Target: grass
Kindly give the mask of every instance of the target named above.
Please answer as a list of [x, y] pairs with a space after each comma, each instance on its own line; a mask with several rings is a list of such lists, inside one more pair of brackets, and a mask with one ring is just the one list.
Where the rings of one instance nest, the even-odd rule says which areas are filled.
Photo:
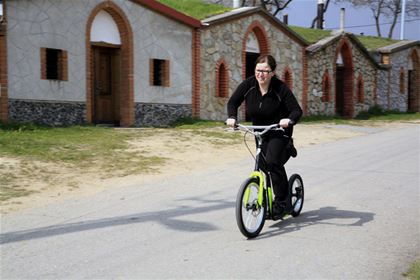
[[[331, 36], [331, 30], [324, 30], [308, 28], [296, 26], [288, 26], [293, 30], [311, 44], [315, 43], [324, 38]], [[365, 36], [357, 35], [358, 40], [360, 41], [365, 48], [369, 50], [373, 50], [382, 47], [396, 43], [399, 40], [396, 40], [385, 38], [373, 36]]]
[[130, 133], [123, 133], [115, 134], [110, 129], [95, 127], [89, 127], [77, 126], [65, 128], [56, 128], [37, 126], [24, 126], [11, 126], [3, 127], [0, 131], [0, 154], [29, 158], [43, 161], [88, 164], [99, 157], [104, 158], [111, 158], [117, 149], [124, 149], [126, 140], [130, 139]]
[[411, 266], [407, 272], [403, 274], [403, 276], [411, 280], [420, 280], [420, 259], [412, 263]]
[[221, 5], [205, 3], [203, 0], [158, 0], [159, 2], [194, 18], [201, 20], [212, 16], [230, 11], [232, 9]]
[[99, 173], [102, 178], [124, 176], [130, 174], [147, 173], [153, 171], [164, 163], [166, 159], [162, 157], [150, 156], [145, 152], [128, 150], [130, 140], [143, 137], [129, 130], [118, 130], [107, 128], [84, 126], [76, 126], [64, 128], [58, 128], [28, 125], [10, 125], [0, 125], [0, 156], [9, 158], [16, 159], [16, 165], [10, 164], [0, 164], [0, 202], [13, 197], [25, 196], [34, 192], [21, 187], [28, 182], [22, 182], [22, 178], [35, 178], [42, 182], [49, 182], [53, 184], [60, 184], [59, 179], [53, 170], [55, 166], [85, 173]]
[[[206, 3], [202, 0], [157, 0], [160, 2], [178, 11], [197, 19], [201, 20], [220, 14], [231, 11], [232, 9], [222, 5]], [[288, 26], [294, 31], [311, 44], [315, 43], [324, 38], [331, 36], [331, 30], [327, 30], [315, 29], [297, 26]], [[356, 36], [365, 47], [366, 49], [371, 50], [393, 44], [399, 41], [391, 39], [373, 36], [364, 36], [358, 35]]]
[[365, 48], [369, 50], [373, 50], [378, 48], [393, 44], [397, 42], [398, 42], [398, 40], [394, 40], [392, 39], [379, 37], [371, 36], [363, 36], [359, 35], [357, 36], [356, 36], [359, 40], [365, 47]]
[[[238, 134], [227, 134], [221, 129], [212, 129], [216, 127], [222, 127], [222, 122], [218, 122], [188, 119], [184, 119], [173, 124], [173, 128], [165, 129], [142, 128], [138, 129], [117, 129], [105, 127], [83, 126], [61, 127], [49, 127], [26, 124], [13, 124], [5, 125], [0, 123], [0, 157], [4, 157], [5, 161], [0, 161], [0, 201], [6, 201], [14, 197], [26, 196], [40, 190], [40, 188], [47, 189], [51, 186], [67, 185], [71, 188], [78, 188], [77, 178], [64, 177], [63, 170], [73, 174], [91, 174], [102, 179], [136, 174], [157, 173], [168, 160], [165, 156], [155, 156], [147, 145], [140, 145], [146, 141], [152, 141], [160, 136], [168, 135], [175, 140], [180, 140], [187, 145], [191, 145], [190, 139], [202, 139], [215, 146], [224, 146], [231, 143], [240, 143], [240, 138]], [[41, 186], [34, 190], [31, 181], [42, 182]], [[168, 147], [172, 147], [172, 143], [164, 143]]]
[[312, 44], [324, 38], [331, 36], [331, 30], [324, 30], [308, 28], [297, 26], [289, 26], [290, 28], [307, 41]]

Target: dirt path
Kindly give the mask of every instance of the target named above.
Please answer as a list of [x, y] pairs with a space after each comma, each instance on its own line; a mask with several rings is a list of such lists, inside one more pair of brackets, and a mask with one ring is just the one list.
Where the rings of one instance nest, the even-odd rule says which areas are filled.
[[[14, 158], [0, 157], [0, 176], [11, 176], [20, 183], [14, 187], [28, 192], [28, 195], [7, 200], [0, 203], [2, 214], [12, 213], [31, 207], [36, 207], [46, 205], [50, 202], [72, 197], [92, 195], [106, 188], [114, 186], [122, 186], [135, 182], [140, 184], [151, 179], [157, 180], [177, 174], [188, 173], [221, 163], [232, 162], [242, 158], [249, 157], [249, 153], [242, 142], [237, 144], [223, 145], [216, 145], [204, 137], [186, 136], [170, 130], [162, 130], [158, 137], [143, 138], [139, 141], [130, 143], [130, 149], [146, 151], [149, 156], [162, 156], [166, 158], [166, 163], [159, 168], [145, 174], [135, 174], [121, 177], [117, 176], [106, 176], [98, 170], [80, 170], [64, 165], [54, 165], [45, 163], [24, 161]], [[380, 123], [367, 126], [348, 126], [328, 124], [300, 124], [295, 128], [294, 139], [298, 149], [312, 145], [329, 142], [344, 138], [353, 137], [386, 129], [390, 126]], [[223, 130], [223, 128], [214, 128], [214, 130]], [[399, 122], [399, 126], [405, 125]]]

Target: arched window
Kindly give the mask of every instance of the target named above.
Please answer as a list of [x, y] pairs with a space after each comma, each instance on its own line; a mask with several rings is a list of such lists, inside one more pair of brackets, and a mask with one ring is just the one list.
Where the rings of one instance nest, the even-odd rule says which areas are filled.
[[324, 102], [330, 102], [330, 80], [328, 72], [328, 70], [326, 70], [323, 77], [322, 84], [322, 94], [321, 101]]
[[283, 76], [283, 80], [289, 89], [292, 90], [293, 86], [293, 78], [291, 73], [289, 69], [285, 69], [284, 72]]
[[228, 77], [228, 72], [224, 60], [220, 60], [216, 69], [216, 97], [218, 97], [225, 98], [229, 96]]
[[405, 93], [405, 81], [404, 68], [401, 68], [400, 70], [399, 79], [399, 83], [400, 93], [403, 94]]
[[364, 84], [363, 80], [361, 76], [359, 76], [357, 82], [357, 102], [359, 103], [363, 103], [364, 101]]

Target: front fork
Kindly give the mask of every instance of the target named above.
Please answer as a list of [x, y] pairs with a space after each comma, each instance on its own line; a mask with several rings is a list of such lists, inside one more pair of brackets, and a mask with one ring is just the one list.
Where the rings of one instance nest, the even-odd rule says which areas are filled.
[[[250, 178], [255, 178], [257, 179], [259, 183], [258, 200], [258, 208], [260, 208], [263, 206], [264, 196], [264, 190], [266, 182], [265, 177], [263, 173], [259, 171], [253, 171], [250, 176]], [[268, 210], [271, 217], [273, 206], [273, 194], [271, 186], [271, 182], [270, 181], [267, 185], [267, 190], [268, 206]], [[247, 205], [249, 201], [250, 191], [249, 187], [245, 192], [244, 199], [244, 204], [242, 205]]]

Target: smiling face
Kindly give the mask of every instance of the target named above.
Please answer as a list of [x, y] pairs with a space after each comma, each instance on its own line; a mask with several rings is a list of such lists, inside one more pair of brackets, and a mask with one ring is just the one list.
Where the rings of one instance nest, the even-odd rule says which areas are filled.
[[269, 65], [265, 62], [263, 63], [259, 63], [256, 65], [255, 72], [255, 76], [257, 80], [260, 85], [267, 85], [270, 83], [271, 79], [274, 75], [274, 73]]

